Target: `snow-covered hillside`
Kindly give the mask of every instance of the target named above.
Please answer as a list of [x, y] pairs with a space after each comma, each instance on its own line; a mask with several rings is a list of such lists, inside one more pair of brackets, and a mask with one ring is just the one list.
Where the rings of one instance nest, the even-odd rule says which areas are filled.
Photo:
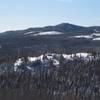
[[77, 36], [72, 36], [72, 38], [85, 38], [87, 39], [94, 38], [90, 35], [79, 35]]
[[95, 40], [100, 40], [100, 33], [94, 33], [90, 35], [82, 35], [72, 36], [69, 38], [77, 38], [75, 39], [80, 38], [90, 39], [94, 41]]
[[37, 34], [33, 34], [34, 36], [43, 35], [56, 35], [63, 34], [63, 33], [55, 31], [49, 31], [45, 32], [40, 32]]
[[34, 35], [33, 36], [46, 35], [57, 35], [64, 34], [64, 33], [56, 31], [52, 31], [40, 32], [31, 31], [23, 34], [26, 35], [32, 35], [30, 36]]

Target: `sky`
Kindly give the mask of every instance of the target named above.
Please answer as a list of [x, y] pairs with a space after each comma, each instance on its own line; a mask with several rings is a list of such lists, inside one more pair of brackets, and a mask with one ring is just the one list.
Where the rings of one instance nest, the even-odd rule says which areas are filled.
[[62, 23], [70, 23], [78, 25], [87, 26], [100, 26], [100, 11], [99, 13], [100, 7], [100, 0], [0, 0], [0, 32], [11, 30], [18, 30], [25, 29], [31, 27], [38, 27], [50, 25], [54, 25]]

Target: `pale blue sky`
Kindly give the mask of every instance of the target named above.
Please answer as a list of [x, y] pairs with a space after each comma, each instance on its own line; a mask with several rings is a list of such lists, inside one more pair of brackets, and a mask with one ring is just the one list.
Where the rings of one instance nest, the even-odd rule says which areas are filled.
[[100, 25], [100, 0], [0, 0], [0, 32], [3, 31], [19, 29], [23, 29], [31, 27], [44, 26], [49, 25], [53, 25], [65, 22], [67, 22], [75, 24], [89, 26], [96, 25]]

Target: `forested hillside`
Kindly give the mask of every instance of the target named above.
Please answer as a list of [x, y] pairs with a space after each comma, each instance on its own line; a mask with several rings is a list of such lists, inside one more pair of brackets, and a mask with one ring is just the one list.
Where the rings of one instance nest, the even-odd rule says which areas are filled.
[[86, 53], [66, 54], [55, 54], [57, 53], [52, 54], [50, 53], [35, 57], [22, 57], [15, 60], [17, 61], [10, 63], [4, 63], [0, 64], [0, 100], [99, 100], [100, 96], [100, 54], [95, 52], [90, 52], [92, 53]]

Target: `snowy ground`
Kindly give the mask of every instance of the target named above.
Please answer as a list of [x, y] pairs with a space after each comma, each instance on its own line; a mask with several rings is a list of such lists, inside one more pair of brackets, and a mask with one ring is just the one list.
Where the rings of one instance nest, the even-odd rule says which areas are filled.
[[100, 40], [100, 33], [94, 33], [90, 35], [84, 35], [72, 36], [69, 38], [81, 38], [92, 39], [94, 41]]
[[[28, 62], [31, 62], [29, 63], [34, 62], [35, 62], [39, 60], [40, 62], [41, 60], [41, 63], [45, 66], [46, 64], [47, 66], [51, 59], [53, 61], [53, 65], [58, 66], [59, 66], [60, 62], [58, 61], [60, 61], [60, 57], [63, 56], [66, 61], [73, 61], [75, 59], [81, 58], [82, 59], [86, 62], [94, 59], [94, 57], [89, 53], [83, 53], [69, 54], [58, 54], [54, 53], [50, 54], [52, 53], [49, 53], [35, 57], [28, 57]], [[20, 58], [14, 63], [14, 67], [15, 71], [17, 70], [17, 67], [23, 64], [24, 60], [23, 58]], [[28, 69], [32, 69], [31, 68], [27, 66]]]

